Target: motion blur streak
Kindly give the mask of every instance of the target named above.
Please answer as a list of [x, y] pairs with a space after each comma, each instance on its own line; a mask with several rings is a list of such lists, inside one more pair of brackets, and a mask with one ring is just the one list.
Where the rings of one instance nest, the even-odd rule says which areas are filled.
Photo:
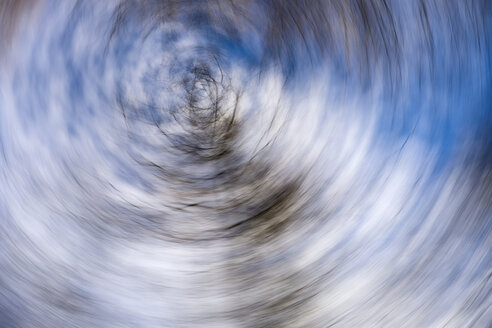
[[0, 327], [492, 327], [492, 2], [485, 0], [338, 0], [328, 1], [56, 0], [0, 0]]

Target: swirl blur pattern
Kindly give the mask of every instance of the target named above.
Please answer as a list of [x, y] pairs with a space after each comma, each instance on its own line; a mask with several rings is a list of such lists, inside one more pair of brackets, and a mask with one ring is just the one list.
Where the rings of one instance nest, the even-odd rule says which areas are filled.
[[492, 327], [492, 3], [486, 0], [467, 1], [449, 0], [406, 1], [390, 0], [319, 1], [139, 0], [102, 1], [5, 0], [0, 2], [0, 285], [0, 327]]

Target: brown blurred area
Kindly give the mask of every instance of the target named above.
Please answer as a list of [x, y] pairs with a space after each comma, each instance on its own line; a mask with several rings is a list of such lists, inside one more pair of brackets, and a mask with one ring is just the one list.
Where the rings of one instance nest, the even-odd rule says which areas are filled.
[[3, 51], [0, 51], [0, 56], [5, 55], [10, 47], [11, 42], [14, 35], [18, 27], [18, 24], [23, 14], [32, 12], [36, 5], [40, 2], [37, 0], [0, 0], [0, 47]]

